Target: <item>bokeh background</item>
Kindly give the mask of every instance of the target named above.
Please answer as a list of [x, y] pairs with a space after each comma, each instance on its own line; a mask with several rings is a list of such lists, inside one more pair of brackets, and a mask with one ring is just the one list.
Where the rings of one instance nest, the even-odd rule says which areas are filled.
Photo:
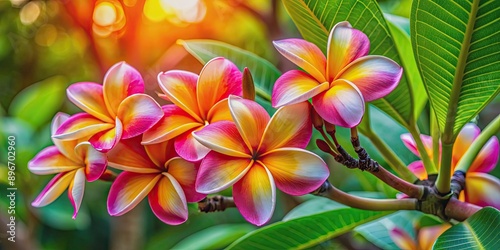
[[[77, 113], [78, 109], [66, 99], [65, 88], [74, 82], [89, 81], [101, 83], [106, 70], [116, 62], [125, 61], [140, 71], [145, 79], [147, 91], [161, 103], [166, 101], [155, 97], [158, 90], [156, 76], [160, 72], [176, 68], [198, 73], [203, 66], [178, 43], [178, 39], [211, 39], [225, 42], [252, 52], [274, 63], [282, 71], [292, 68], [291, 64], [278, 55], [272, 46], [271, 40], [300, 36], [280, 2], [275, 0], [77, 0], [54, 1], [0, 0], [0, 194], [0, 221], [3, 226], [8, 220], [6, 191], [7, 185], [7, 136], [16, 136], [16, 177], [15, 184], [18, 189], [16, 204], [16, 244], [7, 244], [5, 230], [0, 230], [1, 248], [8, 249], [167, 249], [174, 247], [222, 248], [253, 228], [233, 208], [222, 213], [198, 214], [196, 205], [190, 205], [190, 218], [181, 226], [169, 226], [156, 219], [145, 202], [128, 214], [120, 217], [111, 217], [107, 214], [106, 201], [110, 183], [102, 182], [87, 183], [83, 205], [76, 220], [71, 219], [72, 208], [65, 194], [48, 207], [34, 208], [29, 205], [52, 176], [35, 176], [26, 169], [27, 163], [38, 151], [51, 144], [49, 126], [55, 112]], [[374, 191], [393, 196], [395, 191], [384, 187], [371, 176], [360, 172], [349, 172], [332, 164], [332, 181], [339, 187], [347, 191]], [[399, 140], [399, 134], [406, 131], [378, 112], [374, 117], [380, 131], [392, 131], [384, 138], [408, 163], [415, 159]], [[278, 221], [290, 210], [308, 197], [291, 197], [280, 193], [273, 221]], [[411, 0], [388, 0], [379, 2], [385, 12], [408, 18]], [[481, 128], [499, 112], [497, 99], [479, 118]], [[338, 247], [347, 248], [354, 242], [341, 239]], [[422, 131], [427, 132], [424, 119]], [[364, 144], [370, 150], [370, 145], [365, 140]], [[384, 163], [375, 153], [374, 158]]]

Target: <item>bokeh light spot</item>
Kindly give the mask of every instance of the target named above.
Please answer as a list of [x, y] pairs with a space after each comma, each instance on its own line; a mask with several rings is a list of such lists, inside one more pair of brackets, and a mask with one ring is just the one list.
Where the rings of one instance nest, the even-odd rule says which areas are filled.
[[40, 28], [37, 32], [35, 37], [35, 41], [38, 45], [43, 46], [51, 46], [56, 41], [58, 32], [56, 27], [55, 26], [50, 24], [46, 24], [41, 27]]
[[95, 7], [93, 15], [93, 19], [96, 24], [102, 26], [108, 26], [113, 24], [116, 22], [117, 16], [116, 9], [113, 4], [112, 4], [108, 2], [101, 2]]
[[20, 18], [21, 22], [25, 25], [28, 25], [34, 23], [40, 15], [41, 11], [39, 3], [36, 1], [35, 1], [27, 3], [21, 10], [20, 13]]

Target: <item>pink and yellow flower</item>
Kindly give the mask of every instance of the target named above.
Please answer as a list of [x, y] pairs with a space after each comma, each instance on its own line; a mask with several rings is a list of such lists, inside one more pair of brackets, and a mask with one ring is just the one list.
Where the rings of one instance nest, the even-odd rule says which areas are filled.
[[[492, 137], [483, 147], [469, 168], [466, 174], [466, 179], [465, 188], [460, 195], [461, 199], [480, 206], [492, 206], [500, 210], [500, 180], [493, 176], [486, 174], [494, 169], [499, 159], [499, 142], [496, 137]], [[480, 129], [474, 124], [470, 123], [465, 125], [457, 137], [453, 148], [452, 157], [452, 173], [459, 161], [472, 143], [480, 135]], [[429, 178], [422, 161], [416, 161], [407, 166], [419, 179], [424, 180]], [[404, 143], [415, 155], [420, 156], [415, 143], [410, 134], [404, 134], [400, 136]], [[420, 135], [426, 150], [432, 158], [432, 137], [425, 135]]]
[[324, 120], [335, 125], [346, 127], [353, 127], [359, 124], [364, 113], [364, 103], [384, 97], [396, 87], [402, 75], [402, 68], [395, 62], [383, 56], [368, 56], [370, 44], [368, 37], [362, 32], [354, 28], [345, 20], [335, 25], [329, 34], [327, 49], [327, 56], [313, 43], [300, 39], [287, 39], [274, 42], [276, 49], [286, 58], [304, 70], [291, 70], [282, 75], [275, 83], [272, 95], [272, 106], [278, 107], [305, 101], [311, 98], [314, 108]]
[[175, 149], [180, 156], [185, 159], [191, 161], [198, 161], [207, 155], [210, 150], [196, 141], [192, 136], [192, 132], [202, 130], [206, 125], [223, 120], [231, 120], [227, 103], [227, 97], [232, 94], [235, 95], [241, 95], [242, 91], [242, 74], [234, 64], [228, 60], [220, 57], [210, 60], [203, 68], [199, 76], [191, 72], [176, 70], [169, 71], [158, 75], [159, 85], [165, 95], [163, 96], [174, 104], [162, 106], [165, 114], [164, 118], [150, 130], [143, 135], [143, 144], [150, 144], [162, 142], [168, 140], [175, 140]]
[[75, 140], [88, 137], [91, 145], [97, 150], [105, 153], [114, 147], [120, 139], [125, 139], [134, 137], [143, 133], [160, 120], [163, 115], [163, 111], [157, 102], [149, 96], [144, 94], [144, 82], [139, 72], [132, 67], [125, 63], [121, 62], [111, 67], [104, 78], [103, 85], [97, 83], [87, 82], [81, 82], [73, 84], [67, 89], [67, 96], [75, 105], [82, 109], [86, 113], [78, 113], [72, 116], [62, 124], [52, 137], [63, 140]]
[[293, 195], [303, 195], [315, 190], [328, 178], [329, 171], [324, 161], [318, 156], [304, 149], [309, 142], [312, 132], [312, 127], [310, 119], [310, 105], [306, 102], [279, 108], [271, 119], [268, 114], [260, 105], [253, 101], [247, 100], [232, 95], [228, 98], [230, 113], [234, 121], [221, 121], [210, 124], [202, 130], [192, 133], [200, 143], [213, 150], [202, 160], [196, 182], [196, 190], [201, 193], [209, 194], [219, 192], [233, 185], [233, 195], [235, 204], [245, 219], [254, 224], [260, 226], [270, 220], [274, 210], [276, 198], [276, 187], [286, 193]]
[[[32, 173], [42, 175], [53, 174], [57, 174], [46, 186], [32, 203], [33, 206], [38, 207], [46, 206], [51, 203], [56, 199], [67, 189], [69, 199], [74, 209], [73, 218], [76, 218], [83, 198], [85, 185], [86, 181], [92, 182], [98, 179], [103, 174], [106, 169], [107, 163], [106, 155], [95, 150], [88, 142], [75, 140], [65, 141], [54, 139], [53, 140], [55, 146], [50, 146], [44, 149], [35, 156], [28, 164], [28, 168]], [[54, 134], [58, 127], [65, 121], [69, 119], [69, 115], [61, 113], [57, 113], [52, 122], [52, 134]]]
[[140, 144], [140, 138], [135, 138], [121, 141], [115, 148], [108, 153], [110, 167], [123, 170], [113, 183], [110, 190], [107, 203], [109, 214], [113, 216], [123, 215], [132, 209], [138, 204], [147, 196], [153, 213], [162, 221], [167, 224], [176, 225], [180, 224], [186, 221], [188, 216], [187, 202], [196, 202], [204, 198], [204, 194], [197, 193], [195, 190], [195, 182], [197, 170], [195, 164], [178, 157], [173, 148], [173, 142], [167, 141], [158, 144], [146, 145], [144, 146]]
[[417, 231], [417, 235], [416, 240], [410, 236], [407, 232], [400, 228], [395, 227], [390, 230], [390, 237], [399, 248], [407, 250], [431, 250], [434, 243], [439, 236], [452, 226], [449, 224], [443, 224], [432, 226], [419, 228]]

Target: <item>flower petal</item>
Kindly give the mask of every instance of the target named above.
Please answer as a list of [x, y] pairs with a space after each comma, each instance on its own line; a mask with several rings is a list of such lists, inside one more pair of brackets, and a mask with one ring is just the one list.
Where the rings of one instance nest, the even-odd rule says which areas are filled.
[[122, 133], [123, 129], [122, 124], [118, 117], [117, 116], [115, 123], [115, 127], [106, 131], [103, 131], [96, 134], [92, 136], [89, 140], [91, 144], [97, 151], [101, 152], [106, 153], [114, 147], [120, 140], [122, 136]]
[[456, 165], [468, 149], [473, 142], [479, 135], [481, 131], [479, 127], [472, 123], [467, 123], [462, 129], [458, 135], [455, 141], [453, 148], [452, 157], [453, 155], [453, 165]]
[[150, 129], [143, 134], [142, 144], [148, 144], [159, 143], [168, 140], [170, 140], [188, 131], [202, 126], [202, 124], [196, 120], [176, 105], [166, 105], [162, 107], [164, 114], [163, 118]]
[[106, 169], [107, 165], [107, 158], [106, 154], [100, 152], [94, 149], [89, 142], [81, 142], [74, 148], [76, 155], [80, 156], [81, 162], [85, 164], [85, 176], [88, 182], [92, 182], [99, 179]]
[[193, 136], [193, 132], [198, 131], [204, 127], [202, 127], [195, 129], [191, 130], [179, 136], [175, 139], [174, 146], [175, 150], [179, 156], [186, 160], [193, 162], [199, 161], [207, 155], [211, 150], [202, 144]]
[[123, 125], [123, 131], [122, 138], [127, 139], [141, 134], [148, 130], [162, 118], [164, 114], [162, 109], [158, 103], [150, 96], [143, 94], [135, 94], [128, 97], [119, 105], [117, 116]]
[[108, 111], [111, 117], [115, 117], [118, 112], [118, 108], [121, 102], [127, 97], [134, 94], [140, 93], [144, 93], [144, 82], [142, 77], [138, 71], [123, 61], [112, 66], [107, 72], [104, 78], [103, 89], [103, 94], [105, 103]]
[[[411, 152], [420, 157], [420, 155], [418, 151], [416, 143], [413, 138], [411, 134], [407, 133], [400, 135], [400, 137], [403, 143]], [[422, 135], [421, 133], [420, 138], [421, 139], [425, 149], [426, 149], [427, 153], [431, 158], [431, 160], [433, 156], [432, 143], [432, 137], [427, 135]]]
[[386, 57], [380, 56], [365, 56], [354, 61], [348, 65], [341, 71], [337, 77], [339, 79], [344, 79], [350, 81], [358, 87], [364, 98], [368, 102], [384, 97], [397, 87], [403, 71], [402, 67], [392, 60]]
[[196, 180], [196, 191], [200, 193], [209, 194], [221, 191], [227, 188], [243, 177], [254, 163], [251, 159], [238, 158], [225, 155], [212, 151], [202, 160]]
[[168, 173], [179, 183], [183, 190], [186, 197], [186, 202], [198, 202], [207, 195], [196, 192], [195, 184], [197, 173], [197, 169], [194, 163], [189, 162], [179, 157], [171, 159], [166, 165], [168, 165], [164, 167], [168, 168]]
[[219, 121], [232, 121], [232, 117], [230, 111], [228, 102], [228, 98], [222, 100], [217, 103], [210, 109], [207, 118], [208, 123], [213, 123]]
[[216, 103], [232, 94], [241, 96], [242, 92], [242, 74], [232, 62], [223, 58], [219, 57], [211, 60], [205, 65], [201, 71], [198, 81], [197, 90], [197, 99], [200, 112], [202, 119], [206, 119], [209, 111]]
[[[61, 140], [54, 138], [52, 138], [53, 143], [64, 156], [76, 162], [78, 160], [76, 155], [74, 153], [74, 149], [78, 143], [78, 140]], [[64, 122], [71, 117], [67, 114], [60, 112], [58, 112], [54, 117], [51, 124], [51, 135], [54, 135], [63, 122]]]
[[408, 169], [418, 178], [421, 180], [425, 180], [428, 179], [428, 175], [426, 170], [424, 166], [422, 161], [417, 161], [413, 162], [408, 165]]
[[74, 209], [74, 212], [72, 218], [75, 220], [82, 202], [84, 193], [85, 185], [85, 174], [83, 168], [76, 170], [76, 172], [72, 181], [69, 186], [68, 191], [68, 196], [71, 203]]
[[295, 148], [283, 148], [281, 149], [277, 149], [265, 154], [259, 159], [272, 175], [277, 187], [284, 192], [293, 195], [303, 195], [312, 192], [322, 185], [329, 175], [329, 170], [325, 162], [318, 156], [306, 150]]
[[319, 82], [327, 81], [325, 69], [326, 69], [326, 60], [325, 56], [319, 48], [314, 44], [305, 40], [301, 39], [283, 39], [285, 40], [273, 41], [275, 48], [285, 57], [292, 62], [298, 66], [303, 69], [313, 77]]
[[468, 173], [467, 172], [464, 192], [465, 201], [472, 203], [479, 206], [491, 206], [500, 209], [500, 180], [493, 176], [488, 174], [476, 172]]
[[114, 124], [110, 123], [106, 123], [88, 114], [84, 113], [78, 113], [73, 115], [60, 125], [55, 134], [53, 134], [53, 138], [64, 140], [75, 140], [91, 136], [97, 133], [114, 127]]
[[175, 141], [171, 140], [155, 144], [144, 145], [145, 153], [146, 151], [147, 155], [152, 162], [158, 167], [162, 169], [164, 168], [165, 164], [166, 163], [171, 159], [175, 157], [178, 157], [174, 147], [174, 142]]
[[87, 113], [103, 121], [108, 123], [112, 123], [113, 121], [108, 112], [104, 101], [103, 90], [103, 86], [100, 84], [89, 82], [81, 82], [70, 85], [67, 89], [67, 95], [69, 100], [78, 107]]
[[251, 158], [250, 151], [245, 145], [245, 143], [238, 130], [233, 122], [225, 121], [219, 121], [206, 126], [202, 129], [193, 133], [194, 138], [200, 143], [206, 147], [210, 149], [226, 155], [237, 157], [244, 157]]
[[112, 216], [119, 216], [124, 214], [131, 210], [147, 196], [163, 175], [159, 174], [140, 174], [123, 171], [116, 179], [111, 186], [108, 197], [107, 202], [108, 213]]
[[59, 127], [67, 120], [71, 117], [67, 114], [62, 112], [58, 112], [53, 118], [51, 124], [51, 135], [54, 135]]
[[393, 227], [389, 232], [389, 235], [392, 240], [400, 249], [411, 250], [418, 250], [415, 240], [405, 231], [402, 229], [397, 227]]
[[246, 220], [255, 225], [260, 226], [264, 224], [270, 220], [275, 209], [276, 197], [276, 192], [273, 177], [269, 171], [269, 170], [259, 164], [254, 164], [241, 180], [235, 183], [233, 188], [234, 200], [236, 206]]
[[265, 152], [282, 147], [288, 147], [305, 148], [309, 143], [312, 133], [312, 124], [310, 116], [310, 104], [307, 102], [303, 102], [297, 104], [285, 106], [277, 110], [266, 127], [259, 150], [261, 152]]
[[420, 249], [432, 249], [432, 246], [438, 237], [452, 226], [449, 224], [441, 224], [439, 225], [433, 226], [420, 228], [420, 229], [418, 233], [418, 241]]
[[51, 180], [40, 193], [31, 204], [32, 206], [37, 207], [42, 207], [47, 205], [51, 203], [59, 197], [63, 193], [73, 180], [76, 171], [66, 172], [60, 173], [55, 176]]
[[164, 223], [172, 225], [178, 225], [186, 221], [188, 217], [187, 202], [182, 188], [176, 180], [169, 173], [163, 173], [163, 176], [157, 183], [148, 195], [149, 204], [154, 214]]
[[323, 92], [329, 88], [329, 82], [319, 82], [315, 79], [303, 72], [298, 70], [292, 70], [285, 73], [277, 79], [273, 88], [272, 97], [272, 107], [280, 107], [286, 105], [293, 104], [305, 101]]
[[496, 166], [498, 162], [500, 154], [499, 151], [499, 142], [497, 137], [493, 136], [483, 147], [469, 168], [468, 172], [480, 172], [487, 173], [493, 170]]
[[332, 81], [335, 79], [339, 79], [338, 74], [344, 67], [356, 59], [368, 55], [370, 44], [368, 37], [362, 32], [353, 28], [347, 21], [336, 23], [329, 35], [327, 47], [327, 80]]
[[140, 143], [140, 139], [139, 141], [138, 138], [130, 138], [132, 139], [123, 140], [118, 143], [112, 150], [107, 153], [109, 166], [117, 169], [135, 173], [159, 173], [160, 169], [155, 163], [151, 161], [147, 153], [144, 148]]
[[324, 120], [332, 124], [350, 128], [355, 126], [360, 123], [364, 113], [364, 109], [365, 105], [364, 100], [358, 88], [350, 82], [340, 79], [332, 83], [332, 87], [327, 91], [313, 97], [313, 104], [316, 111]]
[[198, 75], [190, 72], [178, 70], [172, 70], [164, 73], [160, 73], [158, 76], [158, 82], [160, 87], [170, 101], [179, 107], [191, 116], [197, 121], [202, 122], [198, 105], [196, 93], [197, 83], [198, 79]]
[[229, 103], [229, 107], [235, 124], [240, 134], [248, 148], [252, 150], [257, 150], [265, 129], [270, 119], [269, 115], [265, 109], [257, 103], [253, 101], [233, 96], [228, 97]]
[[28, 162], [28, 168], [32, 173], [40, 175], [52, 174], [56, 173], [67, 172], [81, 167], [84, 164], [73, 161], [69, 159], [58, 150], [56, 146], [50, 146], [45, 148], [36, 155], [33, 159]]

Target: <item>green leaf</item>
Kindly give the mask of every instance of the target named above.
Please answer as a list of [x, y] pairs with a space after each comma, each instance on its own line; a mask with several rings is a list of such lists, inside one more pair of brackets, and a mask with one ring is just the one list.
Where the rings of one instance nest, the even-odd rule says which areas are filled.
[[34, 128], [38, 128], [44, 124], [49, 122], [59, 109], [65, 100], [66, 78], [61, 76], [54, 76], [34, 84], [21, 91], [12, 101], [9, 108], [9, 114], [19, 118], [31, 124]]
[[407, 65], [405, 56], [399, 54], [398, 49], [395, 43], [391, 38], [393, 34], [389, 28], [379, 7], [376, 0], [348, 0], [340, 1], [318, 0], [283, 0], [284, 5], [293, 20], [304, 38], [305, 39], [315, 44], [324, 52], [326, 52], [327, 41], [329, 32], [336, 23], [347, 20], [353, 27], [362, 31], [367, 35], [370, 40], [371, 46], [370, 54], [377, 55], [382, 55], [392, 59], [404, 67], [404, 72], [401, 80], [397, 88], [390, 94], [385, 97], [373, 102], [373, 104], [396, 120], [405, 127], [414, 122], [413, 108], [414, 104], [414, 99], [411, 86], [419, 83], [411, 82], [414, 78], [413, 75], [418, 74], [416, 70]]
[[500, 1], [475, 0], [459, 1], [444, 0], [439, 2], [428, 0], [414, 0], [411, 16], [411, 24], [412, 42], [416, 59], [433, 109], [435, 110], [439, 126], [442, 133], [442, 141], [446, 144], [452, 143], [462, 127], [482, 110], [500, 91], [500, 42], [500, 30], [497, 25], [500, 21]]
[[227, 249], [301, 249], [313, 246], [351, 230], [355, 227], [378, 218], [390, 212], [379, 212], [362, 210], [351, 208], [339, 208], [337, 209], [297, 218], [286, 221], [278, 222], [254, 231], [244, 236], [229, 246]]
[[225, 225], [218, 225], [202, 230], [187, 237], [175, 245], [172, 249], [184, 249], [189, 250], [194, 249], [198, 249], [202, 246], [203, 249], [219, 249], [227, 246], [237, 239], [249, 232], [255, 230], [255, 227], [249, 224], [227, 224]]
[[198, 59], [202, 63], [204, 64], [213, 58], [218, 57], [224, 57], [230, 60], [237, 65], [237, 66], [242, 72], [245, 67], [248, 67], [252, 74], [256, 87], [256, 94], [269, 101], [270, 101], [272, 90], [275, 82], [281, 74], [281, 73], [273, 64], [251, 52], [242, 49], [222, 42], [210, 40], [181, 40], [180, 42], [188, 52]]
[[438, 238], [434, 244], [433, 249], [497, 249], [500, 244], [500, 237], [498, 237], [498, 233], [500, 230], [500, 211], [491, 207], [485, 207], [473, 215], [463, 222], [455, 225], [446, 231]]

